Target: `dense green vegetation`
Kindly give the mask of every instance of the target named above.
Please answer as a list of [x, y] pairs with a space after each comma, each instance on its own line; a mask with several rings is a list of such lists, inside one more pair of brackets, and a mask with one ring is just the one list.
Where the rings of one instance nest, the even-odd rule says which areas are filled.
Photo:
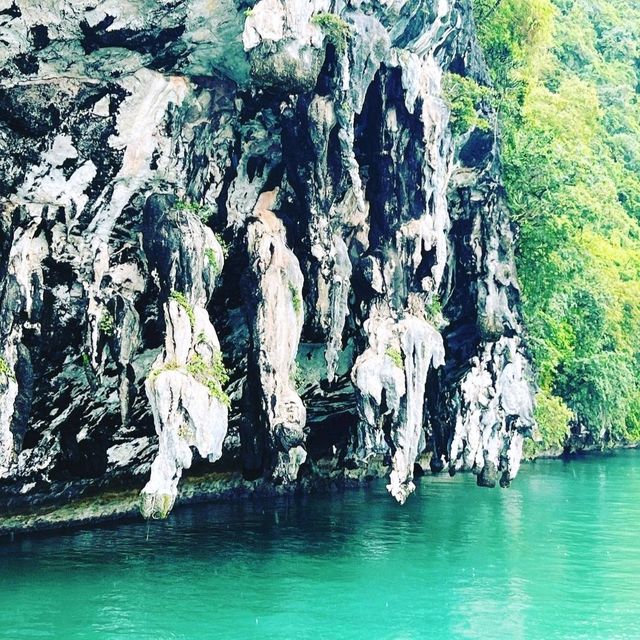
[[476, 21], [495, 86], [494, 100], [501, 118], [504, 173], [510, 206], [520, 230], [517, 257], [525, 317], [540, 388], [537, 415], [546, 446], [558, 446], [564, 439], [569, 425], [586, 427], [599, 442], [640, 440], [640, 5], [634, 0], [475, 0]]
[[453, 135], [462, 135], [474, 127], [484, 130], [491, 129], [491, 124], [477, 113], [483, 100], [489, 100], [493, 96], [490, 88], [481, 85], [471, 78], [452, 73], [444, 75], [443, 84], [443, 91], [450, 110], [450, 122]]

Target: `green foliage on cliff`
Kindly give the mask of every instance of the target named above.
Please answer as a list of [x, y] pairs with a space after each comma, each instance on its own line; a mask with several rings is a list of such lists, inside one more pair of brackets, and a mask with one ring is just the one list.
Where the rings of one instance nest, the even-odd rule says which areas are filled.
[[223, 253], [223, 257], [226, 259], [228, 258], [230, 250], [230, 245], [225, 240], [221, 234], [215, 233], [215, 237], [221, 248]]
[[184, 293], [177, 291], [173, 290], [168, 297], [173, 300], [184, 310], [188, 317], [192, 327], [195, 326], [195, 313], [193, 307], [188, 300]]
[[288, 282], [288, 287], [291, 295], [292, 303], [295, 312], [298, 316], [302, 314], [302, 299], [300, 294], [298, 290], [292, 282]]
[[425, 315], [426, 319], [437, 326], [441, 326], [444, 320], [443, 315], [443, 309], [441, 299], [435, 294], [432, 299], [425, 304]]
[[537, 394], [536, 399], [535, 419], [539, 426], [541, 440], [537, 443], [530, 440], [525, 442], [524, 453], [526, 457], [532, 457], [543, 451], [548, 451], [556, 453], [562, 450], [569, 433], [569, 422], [573, 417], [573, 413], [566, 405], [563, 400], [547, 391], [543, 390]]
[[[207, 360], [197, 353], [193, 353], [183, 368], [175, 361], [169, 361], [153, 369], [149, 374], [149, 378], [152, 382], [161, 374], [167, 371], [179, 371], [189, 375], [208, 389], [210, 395], [226, 406], [230, 407], [230, 399], [223, 389], [229, 380], [229, 375], [219, 350], [214, 350], [212, 358]], [[206, 342], [205, 336], [201, 333], [198, 337], [198, 342]]]
[[13, 372], [11, 368], [7, 362], [3, 357], [0, 357], [0, 379], [4, 379], [6, 381], [10, 379], [13, 380], [14, 376]]
[[560, 402], [574, 412], [576, 420], [600, 440], [640, 440], [640, 98], [640, 3], [630, 0], [474, 0], [480, 36], [493, 77], [502, 126], [504, 174], [510, 206], [520, 230], [517, 258], [523, 294], [524, 313], [541, 390], [540, 427], [549, 446], [555, 444], [569, 417]]
[[482, 102], [490, 99], [492, 93], [490, 89], [480, 85], [472, 79], [464, 77], [454, 73], [446, 73], [443, 79], [443, 92], [451, 113], [451, 129], [454, 135], [461, 135], [475, 127], [485, 130], [490, 129], [490, 122], [477, 114]]
[[177, 211], [186, 212], [190, 212], [200, 220], [203, 224], [207, 224], [213, 216], [215, 212], [210, 206], [187, 200], [178, 200], [174, 206]]
[[207, 248], [204, 252], [208, 262], [213, 271], [217, 274], [220, 271], [216, 253], [212, 248]]
[[105, 312], [100, 319], [98, 326], [100, 331], [104, 336], [108, 337], [112, 337], [115, 332], [115, 321], [113, 317], [109, 312]]
[[326, 12], [322, 12], [315, 15], [311, 18], [311, 22], [319, 27], [323, 32], [328, 40], [334, 47], [337, 53], [342, 55], [346, 50], [349, 39], [351, 36], [351, 29], [347, 23], [339, 16], [335, 14]]
[[402, 354], [399, 349], [394, 348], [391, 347], [387, 348], [385, 353], [392, 361], [395, 366], [401, 369], [404, 369], [404, 360]]
[[203, 357], [198, 354], [192, 355], [187, 364], [186, 369], [189, 374], [199, 382], [207, 387], [210, 395], [226, 406], [230, 406], [230, 400], [228, 396], [224, 391], [224, 386], [229, 382], [229, 376], [225, 366], [220, 352], [216, 350], [210, 362], [206, 361]]

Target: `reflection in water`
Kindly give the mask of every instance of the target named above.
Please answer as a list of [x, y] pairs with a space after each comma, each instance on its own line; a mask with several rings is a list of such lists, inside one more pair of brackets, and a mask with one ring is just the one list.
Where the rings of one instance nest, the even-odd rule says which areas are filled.
[[130, 524], [18, 541], [0, 547], [0, 639], [33, 638], [136, 640], [221, 638], [398, 639], [428, 638], [589, 639], [640, 638], [640, 451], [632, 451], [605, 458], [592, 457], [570, 462], [542, 461], [524, 467], [519, 478], [508, 491], [476, 489], [473, 476], [424, 478], [413, 498], [402, 508], [389, 499], [382, 483], [365, 490], [332, 495], [225, 503], [178, 510], [168, 522]]

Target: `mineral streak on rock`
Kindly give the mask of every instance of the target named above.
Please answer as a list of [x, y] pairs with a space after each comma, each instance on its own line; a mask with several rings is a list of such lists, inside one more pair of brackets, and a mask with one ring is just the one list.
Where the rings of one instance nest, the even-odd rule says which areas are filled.
[[305, 436], [306, 411], [303, 403], [296, 391], [292, 379], [304, 315], [302, 297], [303, 277], [297, 258], [286, 242], [286, 231], [282, 222], [274, 213], [277, 191], [262, 192], [258, 199], [252, 220], [247, 223], [247, 249], [253, 284], [248, 307], [255, 301], [255, 308], [250, 309], [255, 366], [258, 374], [257, 387], [262, 395], [259, 421], [267, 430], [269, 451], [275, 456], [273, 474], [274, 479], [290, 483], [296, 479], [299, 467], [306, 459], [306, 452], [303, 447]]
[[448, 70], [487, 82], [468, 0], [313, 0], [171, 0], [0, 0], [0, 504], [10, 508], [63, 500], [109, 487], [142, 487], [142, 513], [147, 517], [164, 517], [177, 499], [182, 471], [241, 470], [246, 478], [296, 487], [328, 473], [332, 479], [362, 477], [384, 467], [390, 493], [402, 504], [413, 490], [414, 466], [430, 456], [432, 470], [472, 470], [481, 485], [508, 484], [517, 474], [523, 438], [533, 428], [531, 372], [523, 345], [511, 230], [500, 183], [494, 113], [484, 104], [480, 116], [493, 125], [453, 136], [441, 79]]

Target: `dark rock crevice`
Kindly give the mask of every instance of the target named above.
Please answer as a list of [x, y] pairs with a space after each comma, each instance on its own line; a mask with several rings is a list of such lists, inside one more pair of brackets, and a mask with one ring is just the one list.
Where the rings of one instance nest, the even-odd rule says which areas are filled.
[[0, 355], [6, 371], [0, 367], [0, 506], [23, 507], [117, 487], [143, 487], [142, 510], [145, 516], [164, 517], [176, 499], [181, 474], [242, 473], [246, 482], [294, 488], [324, 481], [343, 483], [387, 472], [390, 491], [401, 503], [412, 493], [414, 470], [474, 470], [481, 485], [508, 484], [517, 472], [523, 436], [532, 429], [530, 372], [522, 337], [512, 234], [500, 184], [495, 133], [476, 129], [454, 141], [441, 88], [442, 75], [448, 68], [486, 81], [468, 2], [460, 0], [436, 11], [428, 1], [408, 0], [398, 14], [383, 2], [370, 2], [366, 11], [350, 5], [335, 19], [344, 31], [330, 32], [313, 16], [311, 3], [285, 0], [276, 8], [261, 0], [245, 16], [234, 2], [223, 0], [204, 15], [196, 2], [156, 3], [139, 1], [106, 15], [94, 8], [82, 15], [63, 1], [56, 31], [21, 15], [18, 2], [5, 15], [17, 36], [0, 84], [0, 198]]

